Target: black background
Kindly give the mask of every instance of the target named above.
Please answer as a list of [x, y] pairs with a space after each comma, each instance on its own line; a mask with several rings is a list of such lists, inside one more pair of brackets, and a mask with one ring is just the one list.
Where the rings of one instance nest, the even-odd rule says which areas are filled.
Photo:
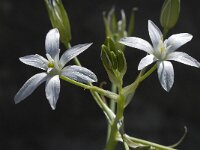
[[[106, 120], [104, 115], [91, 97], [90, 92], [61, 81], [61, 91], [56, 110], [52, 111], [45, 97], [44, 88], [44, 84], [39, 87], [33, 94], [24, 101], [16, 105], [14, 104], [13, 97], [26, 80], [36, 73], [41, 71], [23, 64], [18, 60], [19, 57], [36, 53], [45, 56], [44, 44], [46, 33], [52, 28], [44, 5], [44, 1], [40, 0], [0, 0], [0, 150], [64, 150], [68, 149], [79, 150], [101, 150], [104, 148], [106, 136]], [[199, 136], [200, 132], [200, 97], [199, 93], [200, 77], [200, 70], [181, 64], [173, 62], [175, 73], [175, 82], [173, 87], [169, 93], [165, 92], [160, 85], [155, 72], [146, 80], [140, 86], [133, 100], [125, 112], [125, 125], [127, 133], [136, 137], [143, 138], [155, 142], [167, 145], [173, 144], [183, 135], [185, 125], [188, 129], [188, 133], [184, 141], [178, 148], [182, 150], [198, 150], [200, 145], [200, 140]], [[99, 81], [96, 85], [103, 81], [108, 82], [105, 88], [109, 87], [109, 82], [100, 60], [100, 46], [105, 39], [104, 28], [102, 18], [102, 11], [108, 11], [114, 4], [117, 10], [124, 9], [128, 17], [133, 6], [140, 8], [136, 15], [136, 26], [134, 34], [149, 41], [147, 26], [147, 20], [150, 19], [160, 27], [159, 20], [159, 14], [163, 1], [159, 0], [109, 0], [105, 1], [101, 0], [86, 0], [82, 1], [78, 0], [62, 0], [68, 12], [72, 28], [72, 45], [90, 42], [95, 43], [87, 51], [79, 56], [79, 58], [84, 66], [92, 70], [97, 74]], [[200, 23], [200, 13], [198, 1], [192, 0], [182, 0], [180, 18], [176, 26], [169, 34], [185, 32], [191, 33], [194, 37], [192, 41], [178, 49], [185, 52], [200, 61], [199, 35]], [[145, 56], [145, 53], [135, 49], [127, 48], [126, 52], [128, 68], [124, 83], [126, 85], [132, 82], [138, 73], [137, 66], [141, 58]], [[66, 50], [61, 45], [62, 51]]]

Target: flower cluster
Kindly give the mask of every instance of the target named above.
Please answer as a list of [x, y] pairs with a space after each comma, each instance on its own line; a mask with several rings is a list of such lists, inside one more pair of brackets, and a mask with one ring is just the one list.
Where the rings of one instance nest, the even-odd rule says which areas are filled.
[[[171, 30], [176, 24], [180, 11], [180, 0], [165, 0], [161, 12], [160, 19], [160, 23], [163, 28], [163, 34], [161, 31], [150, 19], [148, 22], [148, 31], [152, 44], [145, 40], [138, 37], [130, 37], [134, 31], [135, 17], [135, 7], [133, 10], [127, 23], [125, 11], [121, 10], [121, 19], [118, 20], [114, 8], [109, 11], [109, 13], [104, 12], [103, 17], [105, 28], [106, 38], [104, 43], [101, 47], [101, 60], [111, 83], [111, 91], [93, 85], [92, 83], [97, 81], [97, 76], [91, 71], [81, 66], [81, 64], [76, 56], [83, 52], [90, 47], [93, 43], [81, 44], [71, 47], [70, 42], [72, 38], [71, 33], [71, 28], [67, 12], [65, 10], [61, 0], [45, 0], [45, 2], [51, 23], [53, 27], [47, 34], [45, 42], [46, 58], [43, 57], [37, 54], [33, 55], [30, 55], [19, 58], [20, 61], [27, 65], [41, 69], [44, 72], [36, 74], [26, 81], [25, 83], [17, 93], [14, 98], [15, 103], [21, 102], [34, 92], [38, 86], [45, 82], [46, 82], [45, 91], [46, 97], [49, 102], [52, 109], [56, 109], [56, 104], [59, 97], [60, 89], [60, 79], [68, 82], [85, 89], [90, 90], [92, 96], [97, 104], [104, 113], [108, 123], [107, 138], [105, 150], [113, 150], [117, 147], [117, 142], [122, 142], [126, 150], [129, 150], [130, 148], [139, 149], [157, 150], [161, 149], [166, 150], [175, 150], [174, 148], [181, 142], [185, 135], [181, 139], [178, 143], [171, 146], [164, 146], [127, 135], [124, 129], [124, 114], [126, 106], [131, 102], [140, 83], [150, 75], [157, 69], [158, 78], [162, 87], [169, 92], [174, 83], [174, 69], [171, 61], [179, 62], [193, 67], [200, 68], [200, 63], [194, 58], [183, 52], [175, 51], [188, 42], [192, 40], [192, 35], [188, 33], [182, 33], [171, 35], [168, 39], [164, 39], [170, 29]], [[137, 78], [130, 84], [124, 87], [124, 76], [127, 70], [127, 65], [125, 51], [125, 46], [132, 47], [146, 52], [147, 54], [139, 63], [138, 68], [139, 72]], [[60, 51], [59, 46], [60, 40], [67, 49], [60, 57]], [[65, 65], [74, 58], [75, 65]], [[148, 67], [153, 64], [155, 64], [149, 69]]]

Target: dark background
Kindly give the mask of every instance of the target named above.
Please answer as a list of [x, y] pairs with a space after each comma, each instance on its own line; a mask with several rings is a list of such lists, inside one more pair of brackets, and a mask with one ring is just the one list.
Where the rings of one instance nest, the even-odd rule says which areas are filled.
[[[0, 150], [64, 150], [68, 149], [79, 150], [101, 150], [104, 148], [106, 136], [106, 120], [104, 115], [91, 97], [89, 92], [65, 82], [61, 82], [62, 87], [56, 110], [52, 111], [45, 97], [44, 88], [44, 84], [37, 89], [33, 94], [24, 101], [16, 105], [14, 104], [13, 97], [26, 80], [36, 73], [40, 72], [40, 70], [25, 65], [20, 62], [18, 58], [25, 55], [38, 53], [45, 56], [44, 44], [46, 33], [52, 28], [44, 4], [44, 0], [0, 0]], [[125, 112], [125, 118], [126, 132], [131, 135], [166, 145], [174, 144], [182, 135], [184, 131], [184, 126], [188, 127], [188, 133], [184, 141], [178, 148], [182, 150], [198, 150], [200, 146], [200, 97], [199, 93], [200, 77], [200, 70], [181, 64], [173, 62], [175, 70], [175, 82], [173, 87], [169, 93], [165, 92], [160, 85], [155, 72], [146, 80], [140, 86], [133, 100]], [[136, 15], [136, 26], [134, 34], [149, 41], [147, 26], [147, 20], [150, 19], [160, 27], [159, 20], [159, 14], [163, 1], [159, 0], [105, 0], [107, 1], [99, 0], [62, 0], [68, 12], [72, 28], [72, 45], [90, 42], [94, 43], [91, 48], [79, 56], [81, 61], [84, 66], [92, 70], [98, 75], [99, 83], [103, 81], [108, 82], [106, 89], [109, 85], [109, 81], [101, 63], [100, 56], [100, 46], [105, 39], [102, 17], [102, 11], [109, 10], [114, 4], [118, 11], [124, 9], [128, 17], [133, 6], [140, 8]], [[191, 33], [194, 37], [191, 42], [180, 48], [180, 51], [184, 51], [198, 60], [200, 60], [199, 36], [200, 22], [200, 13], [198, 1], [192, 0], [182, 0], [180, 18], [177, 25], [169, 34], [185, 32]], [[137, 66], [141, 58], [146, 54], [138, 50], [127, 48], [126, 52], [128, 67], [128, 71], [125, 77], [125, 85], [131, 83], [135, 78], [138, 72]], [[63, 45], [61, 48], [64, 51]]]

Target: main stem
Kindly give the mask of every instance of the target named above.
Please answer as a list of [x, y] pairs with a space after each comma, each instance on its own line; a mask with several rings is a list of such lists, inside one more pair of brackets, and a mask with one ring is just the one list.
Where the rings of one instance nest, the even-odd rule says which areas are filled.
[[[110, 99], [110, 105], [109, 106], [110, 108], [113, 112], [114, 114], [116, 110], [116, 101], [114, 99]], [[106, 142], [108, 142], [110, 136], [111, 130], [111, 125], [112, 124], [108, 123], [107, 128], [107, 138]], [[113, 93], [117, 93], [117, 86], [116, 85], [112, 83], [111, 88], [111, 90]]]
[[118, 131], [118, 123], [119, 125], [120, 121], [123, 121], [124, 105], [124, 100], [125, 100], [123, 95], [122, 92], [122, 87], [123, 86], [119, 87], [119, 95], [117, 103], [117, 113], [114, 121], [111, 126], [111, 130], [109, 139], [106, 145], [106, 150], [115, 150], [116, 146], [118, 141], [117, 142], [116, 138]]
[[[120, 86], [119, 89], [119, 96], [117, 102], [117, 113], [114, 121], [111, 126], [110, 136], [108, 141], [106, 145], [106, 150], [115, 150], [116, 146], [118, 141], [116, 139], [117, 135], [119, 132], [118, 125], [121, 120], [123, 122], [124, 105], [125, 103], [125, 96], [127, 93], [124, 93], [123, 89], [122, 91], [122, 86]], [[128, 94], [132, 93], [134, 93], [137, 88], [138, 87], [140, 82], [141, 82], [148, 77], [151, 73], [155, 71], [156, 67], [156, 65], [155, 64], [152, 68], [145, 73], [143, 75], [143, 71], [142, 70], [135, 82], [129, 86], [128, 87], [127, 89]], [[127, 146], [126, 143], [125, 146]]]

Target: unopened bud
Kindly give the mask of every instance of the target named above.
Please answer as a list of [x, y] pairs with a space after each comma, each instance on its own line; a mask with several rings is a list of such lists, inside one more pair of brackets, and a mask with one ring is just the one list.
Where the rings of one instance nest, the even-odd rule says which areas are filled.
[[69, 21], [67, 13], [63, 5], [61, 0], [45, 0], [46, 5], [48, 12], [51, 23], [53, 27], [54, 28], [58, 28], [60, 35], [61, 42], [65, 44], [65, 46], [67, 46], [71, 39], [71, 30]]
[[168, 29], [168, 30], [174, 27], [176, 24], [179, 17], [180, 9], [180, 0], [165, 0], [161, 10], [160, 21], [161, 24], [164, 29]]

